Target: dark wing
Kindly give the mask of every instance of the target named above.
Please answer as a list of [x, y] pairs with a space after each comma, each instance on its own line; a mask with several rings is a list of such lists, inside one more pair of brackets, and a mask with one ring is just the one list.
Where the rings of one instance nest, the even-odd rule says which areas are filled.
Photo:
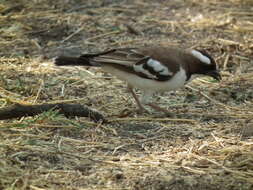
[[165, 81], [168, 80], [180, 69], [177, 63], [179, 61], [171, 59], [169, 54], [172, 54], [165, 48], [158, 48], [160, 49], [155, 48], [144, 48], [140, 49], [134, 48], [127, 48], [117, 49], [111, 50], [97, 54], [86, 54], [82, 56], [88, 58], [89, 58], [91, 62], [95, 62], [93, 64], [110, 65], [120, 70], [124, 70], [128, 72], [132, 73], [144, 78], [161, 81]]

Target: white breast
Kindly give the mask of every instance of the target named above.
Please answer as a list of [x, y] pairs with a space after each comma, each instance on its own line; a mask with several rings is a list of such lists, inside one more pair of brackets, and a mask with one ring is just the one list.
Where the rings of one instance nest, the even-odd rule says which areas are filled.
[[180, 69], [170, 80], [166, 81], [159, 81], [148, 79], [146, 79], [130, 73], [126, 73], [125, 71], [119, 70], [110, 66], [104, 66], [103, 69], [108, 72], [116, 76], [120, 79], [125, 81], [133, 87], [139, 88], [140, 89], [146, 92], [168, 91], [177, 89], [181, 87], [185, 84], [187, 77], [184, 69], [180, 68]]

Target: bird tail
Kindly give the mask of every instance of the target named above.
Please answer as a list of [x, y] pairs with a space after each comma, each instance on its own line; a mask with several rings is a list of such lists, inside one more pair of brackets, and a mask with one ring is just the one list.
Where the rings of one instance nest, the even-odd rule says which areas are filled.
[[100, 63], [95, 60], [97, 57], [108, 54], [112, 53], [116, 50], [109, 50], [100, 53], [94, 54], [86, 54], [82, 55], [79, 57], [73, 57], [61, 56], [57, 57], [54, 61], [55, 65], [60, 66], [93, 66], [97, 66], [95, 67], [101, 66]]
[[92, 64], [91, 60], [88, 58], [80, 56], [81, 57], [70, 57], [64, 56], [60, 56], [58, 57], [54, 60], [54, 64], [58, 66], [72, 66], [70, 65], [75, 66], [98, 66], [100, 65], [96, 65]]

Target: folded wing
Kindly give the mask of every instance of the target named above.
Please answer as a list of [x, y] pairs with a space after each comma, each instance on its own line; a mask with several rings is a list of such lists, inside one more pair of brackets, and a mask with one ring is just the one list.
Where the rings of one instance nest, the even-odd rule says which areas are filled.
[[[165, 81], [170, 79], [179, 69], [175, 61], [170, 62], [170, 60], [166, 55], [160, 56], [155, 56], [156, 49], [148, 48], [150, 49], [123, 48], [119, 49], [111, 50], [97, 54], [86, 54], [81, 57], [89, 58], [91, 63], [95, 65], [98, 64], [105, 65], [109, 65], [120, 70], [126, 71], [137, 75], [143, 78], [160, 81]], [[166, 60], [167, 59], [167, 63]]]

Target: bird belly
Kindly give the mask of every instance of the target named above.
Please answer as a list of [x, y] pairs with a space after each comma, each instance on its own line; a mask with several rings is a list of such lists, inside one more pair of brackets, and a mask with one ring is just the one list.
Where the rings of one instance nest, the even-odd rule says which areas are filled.
[[170, 80], [166, 81], [158, 81], [150, 79], [143, 78], [138, 76], [131, 73], [126, 72], [110, 66], [105, 66], [103, 67], [105, 71], [110, 73], [120, 79], [127, 82], [130, 85], [135, 88], [138, 88], [144, 91], [159, 92], [175, 90], [181, 87], [185, 84], [187, 77], [185, 72], [181, 67], [180, 69]]

